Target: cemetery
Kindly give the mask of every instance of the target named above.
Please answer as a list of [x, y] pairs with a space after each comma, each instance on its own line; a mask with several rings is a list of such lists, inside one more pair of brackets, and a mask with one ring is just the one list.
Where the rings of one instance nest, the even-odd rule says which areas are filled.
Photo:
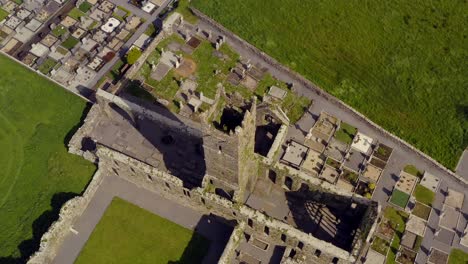
[[240, 56], [226, 43], [224, 36], [214, 36], [210, 31], [203, 31], [188, 23], [180, 23], [173, 19], [172, 28], [168, 26], [171, 33], [158, 40], [156, 47], [149, 54], [134, 78], [140, 81], [140, 88], [145, 90], [147, 94], [153, 95], [154, 99], [146, 97], [147, 99], [154, 100], [176, 113], [196, 120], [201, 119], [212, 122], [214, 126], [223, 129], [222, 121], [228, 117], [229, 113], [235, 114], [232, 109], [241, 112], [245, 101], [249, 100], [254, 96], [258, 97], [260, 102], [273, 108], [273, 115], [286, 123], [298, 121], [310, 103], [309, 99], [297, 95], [285, 84], [267, 74], [265, 69], [259, 68]]

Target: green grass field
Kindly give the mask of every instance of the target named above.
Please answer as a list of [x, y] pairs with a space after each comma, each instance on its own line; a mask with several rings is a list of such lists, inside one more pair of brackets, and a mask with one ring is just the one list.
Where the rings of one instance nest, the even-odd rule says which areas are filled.
[[391, 197], [390, 202], [402, 208], [405, 208], [408, 201], [410, 197], [410, 195], [401, 191], [397, 189], [394, 189], [394, 190]]
[[435, 197], [435, 193], [430, 190], [427, 188], [419, 184], [416, 185], [416, 186], [413, 194], [417, 201], [427, 205], [430, 206], [432, 206], [432, 202], [434, 201]]
[[450, 254], [448, 263], [451, 264], [464, 264], [468, 263], [468, 253], [461, 251], [463, 250], [457, 249], [453, 249]]
[[215, 19], [238, 35], [355, 108], [383, 127], [406, 140], [450, 168], [454, 168], [463, 150], [468, 144], [468, 82], [466, 72], [468, 68], [466, 41], [468, 30], [466, 23], [466, 11], [468, 4], [463, 1], [442, 0], [437, 2], [396, 0], [388, 1], [246, 0], [195, 0], [191, 3], [201, 11]]
[[79, 123], [86, 105], [82, 99], [65, 91], [61, 88], [11, 60], [1, 55], [0, 60], [0, 150], [0, 222], [0, 263], [20, 262], [38, 248], [40, 238], [57, 216], [58, 211], [63, 203], [72, 197], [81, 193], [89, 181], [95, 169], [94, 165], [78, 156], [67, 153], [65, 143], [70, 133]]
[[46, 75], [58, 64], [57, 61], [56, 61], [49, 57], [49, 58], [46, 59], [37, 69], [41, 72]]
[[79, 9], [75, 7], [76, 8], [74, 8], [68, 13], [68, 17], [69, 16], [73, 18], [78, 21], [79, 21], [81, 17], [85, 15], [85, 13]]
[[71, 36], [67, 38], [61, 45], [65, 48], [69, 50], [70, 50], [79, 43], [79, 40]]
[[191, 264], [201, 263], [202, 259], [209, 249], [209, 241], [191, 230], [185, 228], [119, 198], [114, 198], [98, 224], [74, 264], [101, 263], [99, 264], [112, 263], [116, 264], [133, 263], [143, 263], [166, 264], [166, 263]]
[[93, 5], [86, 1], [84, 2], [79, 6], [79, 10], [83, 12], [83, 13], [87, 13], [93, 6]]
[[349, 145], [350, 144], [351, 144], [354, 137], [357, 133], [357, 128], [354, 127], [349, 124], [343, 122], [340, 124], [340, 128], [335, 134], [336, 139], [340, 141]]
[[422, 172], [417, 168], [413, 165], [408, 164], [410, 165], [406, 165], [403, 170], [408, 173], [413, 175], [416, 176], [421, 179], [424, 175], [424, 173]]
[[9, 14], [8, 12], [1, 8], [0, 9], [0, 21], [3, 21]]

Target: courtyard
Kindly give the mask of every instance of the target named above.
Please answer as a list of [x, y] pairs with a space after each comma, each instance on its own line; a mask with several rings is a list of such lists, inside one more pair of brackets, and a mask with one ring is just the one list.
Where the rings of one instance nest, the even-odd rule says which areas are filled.
[[114, 198], [88, 240], [79, 256], [75, 262], [76, 264], [95, 263], [183, 263], [201, 263], [209, 248], [210, 242], [204, 237], [190, 230], [161, 217], [119, 198]]

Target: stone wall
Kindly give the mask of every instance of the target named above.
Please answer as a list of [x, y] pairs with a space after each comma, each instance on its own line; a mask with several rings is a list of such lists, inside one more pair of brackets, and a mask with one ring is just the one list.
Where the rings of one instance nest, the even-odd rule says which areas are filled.
[[235, 228], [233, 231], [220, 259], [219, 258], [218, 264], [230, 264], [233, 257], [234, 257], [235, 251], [239, 245], [240, 242], [244, 232], [245, 226], [245, 222], [240, 222]]
[[311, 176], [303, 172], [286, 165], [280, 163], [276, 163], [276, 164], [265, 167], [268, 169], [274, 170], [277, 174], [277, 182], [281, 183], [285, 181], [286, 176], [290, 177], [293, 181], [291, 191], [297, 191], [303, 184], [307, 184], [308, 186], [316, 189], [320, 189], [324, 191], [345, 197], [351, 198], [357, 202], [363, 204], [368, 204], [372, 203], [372, 201], [358, 194], [340, 189], [337, 186], [320, 179]]
[[261, 51], [222, 26], [218, 23], [195, 8], [191, 7], [192, 12], [202, 21], [213, 27], [227, 37], [233, 42], [240, 45], [245, 49], [255, 54], [261, 58], [267, 63], [279, 71], [289, 75], [298, 83], [334, 104], [341, 109], [354, 115], [358, 119], [374, 128], [381, 136], [391, 139], [398, 147], [411, 151], [413, 151], [422, 158], [430, 161], [434, 165], [434, 169], [439, 169], [449, 174], [462, 184], [467, 185], [468, 181], [445, 167], [437, 161], [421, 151], [417, 149], [402, 139], [390, 133], [351, 107], [335, 97], [334, 97], [327, 93], [299, 74], [289, 69], [265, 53]]
[[[336, 256], [346, 263], [350, 262], [354, 262], [355, 258], [347, 252], [327, 242], [322, 241], [287, 224], [266, 215], [245, 205], [228, 200], [206, 190], [202, 188], [185, 189], [176, 178], [168, 174], [159, 172], [153, 168], [148, 168], [149, 166], [123, 154], [103, 147], [99, 147], [97, 152], [100, 162], [112, 166], [112, 170], [116, 176], [121, 177], [139, 186], [156, 192], [166, 198], [178, 201], [185, 206], [189, 206], [201, 213], [206, 214], [212, 213], [223, 217], [229, 220], [235, 220], [248, 223], [245, 227], [245, 232], [258, 236], [262, 236], [268, 241], [281, 245], [293, 247], [300, 251], [308, 251], [319, 249], [322, 253], [321, 259], [326, 262]], [[268, 235], [265, 235], [265, 226], [269, 229]], [[286, 236], [286, 239], [281, 239], [282, 235]]]
[[59, 215], [59, 219], [53, 223], [46, 233], [42, 236], [39, 250], [31, 256], [27, 263], [30, 264], [39, 264], [52, 263], [53, 260], [70, 229], [72, 228], [75, 221], [84, 211], [93, 197], [96, 191], [103, 179], [104, 175], [102, 170], [98, 168], [91, 181], [83, 195], [72, 199], [66, 202], [61, 209]]
[[239, 155], [238, 151], [239, 139], [234, 133], [227, 134], [208, 126], [203, 126], [203, 146], [206, 165], [207, 170], [206, 173], [214, 177], [222, 179], [233, 184], [238, 185], [238, 171], [239, 173], [238, 160]]
[[271, 146], [266, 158], [268, 164], [272, 164], [273, 161], [275, 157], [275, 155], [279, 150], [287, 135], [288, 130], [288, 126], [287, 126], [283, 124], [278, 131], [278, 132], [272, 145], [273, 146]]
[[258, 164], [254, 154], [256, 124], [256, 102], [254, 98], [249, 110], [245, 112], [241, 127], [236, 127], [236, 136], [238, 139], [238, 166], [239, 170], [238, 174], [239, 180], [239, 191], [236, 195], [236, 202], [244, 201], [244, 196], [246, 192], [252, 192], [257, 179]]

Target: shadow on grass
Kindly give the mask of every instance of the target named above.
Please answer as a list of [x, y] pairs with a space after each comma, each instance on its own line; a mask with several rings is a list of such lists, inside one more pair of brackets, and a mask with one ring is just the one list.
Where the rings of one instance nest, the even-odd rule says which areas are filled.
[[32, 226], [33, 232], [33, 236], [31, 239], [25, 240], [18, 245], [18, 248], [20, 252], [20, 257], [0, 257], [0, 263], [5, 264], [15, 264], [26, 263], [29, 257], [35, 252], [39, 249], [41, 238], [44, 233], [48, 230], [52, 223], [58, 220], [60, 210], [64, 203], [80, 194], [69, 192], [62, 192], [54, 194], [51, 200], [51, 205], [52, 209], [44, 212], [33, 222]]
[[204, 215], [199, 221], [194, 229], [194, 231], [191, 238], [179, 260], [174, 261], [170, 261], [166, 264], [188, 264], [211, 263], [218, 263], [231, 234], [232, 235], [234, 222], [215, 215]]
[[66, 135], [63, 142], [65, 146], [68, 150], [68, 144], [73, 136], [77, 131], [84, 123], [87, 116], [92, 106], [92, 104], [91, 103], [87, 103], [81, 117], [79, 122], [74, 126], [71, 129]]
[[179, 260], [175, 261], [169, 261], [168, 264], [193, 264], [202, 263], [203, 260], [210, 247], [210, 241], [198, 233], [194, 232], [192, 235], [191, 239]]

